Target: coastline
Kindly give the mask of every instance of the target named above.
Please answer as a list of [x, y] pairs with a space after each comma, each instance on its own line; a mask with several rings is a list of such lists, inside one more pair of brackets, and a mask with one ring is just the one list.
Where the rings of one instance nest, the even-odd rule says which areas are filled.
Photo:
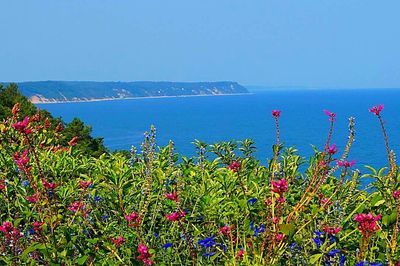
[[73, 103], [85, 103], [92, 102], [113, 101], [134, 100], [153, 99], [174, 98], [198, 97], [203, 97], [224, 96], [233, 96], [246, 95], [250, 95], [255, 94], [252, 92], [248, 92], [246, 93], [242, 93], [220, 94], [215, 94], [193, 95], [185, 95], [163, 96], [152, 96], [134, 97], [112, 98], [108, 98], [86, 99], [73, 100], [63, 101], [46, 101], [34, 100], [33, 101], [31, 97], [30, 100], [33, 104], [59, 104], [66, 103], [64, 104]]

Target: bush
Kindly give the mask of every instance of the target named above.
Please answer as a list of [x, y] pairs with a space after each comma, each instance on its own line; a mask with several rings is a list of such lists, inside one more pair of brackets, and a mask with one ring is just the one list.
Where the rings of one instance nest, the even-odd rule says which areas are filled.
[[[17, 104], [11, 114], [0, 125], [0, 245], [2, 255], [0, 259], [4, 264], [63, 265], [269, 265], [376, 265], [384, 264], [399, 265], [398, 232], [400, 204], [399, 178], [393, 152], [389, 147], [381, 116], [382, 106], [371, 109], [381, 122], [388, 154], [389, 167], [378, 170], [369, 167], [371, 173], [360, 177], [359, 170], [352, 170], [355, 162], [346, 158], [354, 139], [354, 120], [350, 117], [348, 142], [340, 157], [335, 145], [330, 143], [336, 114], [326, 111], [330, 124], [326, 143], [321, 151], [317, 150], [308, 162], [293, 148], [284, 148], [280, 140], [279, 131], [280, 112], [274, 109], [273, 114], [277, 129], [276, 142], [273, 148], [274, 155], [265, 167], [253, 157], [255, 147], [253, 141], [226, 142], [209, 145], [195, 140], [197, 156], [192, 158], [180, 157], [176, 154], [172, 141], [167, 147], [156, 148], [154, 127], [145, 135], [140, 154], [132, 147], [130, 159], [123, 153], [104, 153], [96, 158], [79, 149], [79, 138], [72, 138], [65, 144], [62, 130], [50, 127], [41, 116], [22, 117]], [[360, 178], [374, 178], [368, 190], [359, 189]]]

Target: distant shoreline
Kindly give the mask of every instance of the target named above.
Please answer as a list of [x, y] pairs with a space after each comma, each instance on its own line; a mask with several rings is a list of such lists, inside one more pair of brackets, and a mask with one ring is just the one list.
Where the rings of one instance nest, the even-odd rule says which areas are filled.
[[246, 95], [250, 95], [254, 94], [253, 92], [249, 92], [247, 93], [242, 93], [220, 94], [215, 94], [193, 95], [185, 95], [163, 96], [149, 96], [137, 97], [115, 98], [108, 98], [86, 99], [73, 100], [63, 101], [42, 101], [35, 99], [30, 99], [30, 101], [34, 104], [47, 104], [78, 103], [96, 102], [107, 101], [116, 101], [131, 100], [152, 99], [174, 98], [198, 97], [203, 97], [224, 96], [233, 96]]

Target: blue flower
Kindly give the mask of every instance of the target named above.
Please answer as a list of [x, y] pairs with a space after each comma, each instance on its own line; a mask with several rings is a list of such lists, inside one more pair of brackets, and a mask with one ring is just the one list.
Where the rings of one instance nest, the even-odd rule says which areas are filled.
[[368, 265], [368, 261], [362, 261], [358, 263], [354, 266], [366, 266], [367, 263]]
[[379, 262], [373, 262], [368, 265], [372, 266], [382, 266], [383, 264]]
[[253, 236], [257, 237], [260, 234], [265, 232], [265, 224], [262, 224], [258, 227], [254, 227], [254, 223], [252, 224], [250, 224], [250, 228], [253, 232], [254, 230], [254, 232]]
[[328, 253], [327, 255], [331, 257], [333, 257], [337, 254], [340, 253], [340, 250], [336, 249], [334, 250], [333, 250], [329, 252]]
[[167, 243], [163, 245], [162, 248], [165, 249], [169, 249], [167, 248], [172, 247], [172, 243]]
[[26, 180], [22, 182], [22, 185], [25, 187], [29, 186], [29, 182], [30, 181]]
[[110, 217], [108, 215], [104, 215], [100, 217], [102, 218], [101, 219], [104, 221], [105, 221]]
[[94, 200], [97, 204], [100, 200], [102, 198], [99, 196], [94, 196]]
[[344, 264], [346, 260], [345, 256], [342, 254], [340, 254], [340, 260], [339, 258], [340, 266], [344, 266]]
[[314, 232], [315, 235], [316, 233], [317, 237], [313, 238], [314, 243], [315, 243], [317, 248], [318, 248], [322, 247], [320, 246], [325, 242], [321, 240], [321, 238], [324, 234], [323, 232], [315, 231]]
[[204, 240], [198, 240], [198, 244], [204, 248], [208, 248], [214, 246], [216, 243], [217, 242], [213, 239], [216, 237], [212, 236], [211, 237], [203, 239]]
[[251, 206], [255, 206], [254, 205], [257, 200], [256, 198], [252, 198], [248, 200], [247, 199], [247, 204], [250, 204]]
[[159, 238], [159, 235], [156, 231], [154, 234], [154, 237]]
[[217, 253], [215, 252], [210, 252], [208, 253], [203, 253], [202, 256], [204, 257], [208, 257], [209, 258]]

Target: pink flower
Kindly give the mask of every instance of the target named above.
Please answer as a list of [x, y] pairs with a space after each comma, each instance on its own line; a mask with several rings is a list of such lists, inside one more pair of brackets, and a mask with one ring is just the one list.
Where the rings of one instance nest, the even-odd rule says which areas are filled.
[[337, 165], [342, 166], [348, 168], [346, 167], [351, 167], [355, 164], [355, 160], [353, 160], [349, 162], [347, 161], [339, 161], [338, 160]]
[[12, 125], [12, 127], [22, 133], [27, 134], [29, 134], [33, 131], [30, 129], [28, 129], [29, 121], [30, 123], [29, 117], [24, 117], [26, 118], [22, 121], [16, 122], [16, 123]]
[[378, 227], [377, 221], [381, 218], [380, 214], [375, 216], [370, 213], [368, 214], [361, 213], [356, 215], [354, 219], [358, 224], [358, 228], [362, 235], [366, 236], [367, 237], [372, 235], [375, 231], [379, 230], [379, 225]]
[[279, 233], [275, 235], [275, 240], [279, 242], [283, 240], [284, 236], [284, 234], [280, 233]]
[[19, 169], [22, 170], [26, 169], [29, 163], [28, 150], [26, 150], [21, 154], [21, 156], [19, 152], [16, 152], [13, 157], [14, 160]]
[[137, 214], [138, 213], [132, 212], [131, 214], [127, 215], [124, 216], [125, 220], [129, 221], [128, 222], [128, 227], [135, 227], [139, 226], [141, 221], [142, 217]]
[[322, 228], [322, 230], [328, 234], [335, 235], [339, 233], [342, 229], [342, 227], [328, 227], [324, 225]]
[[335, 144], [334, 144], [330, 147], [328, 147], [328, 154], [333, 155], [339, 150], [337, 149]]
[[281, 111], [279, 110], [272, 110], [272, 116], [277, 119], [278, 118], [280, 117]]
[[165, 197], [170, 200], [178, 202], [176, 201], [180, 200], [178, 199], [178, 195], [177, 192], [171, 192], [173, 193], [169, 193], [165, 194]]
[[336, 118], [336, 114], [325, 109], [323, 110], [328, 117], [329, 117], [329, 121], [334, 122], [336, 120], [335, 116]]
[[87, 188], [91, 185], [92, 185], [93, 182], [91, 181], [80, 181], [79, 184], [80, 188], [86, 189]]
[[117, 237], [119, 238], [111, 238], [111, 240], [116, 247], [118, 247], [122, 245], [125, 241], [125, 239], [121, 236]]
[[6, 184], [5, 180], [0, 180], [0, 191], [5, 190], [6, 186]]
[[186, 213], [181, 211], [177, 211], [179, 212], [174, 212], [170, 214], [166, 215], [166, 218], [171, 221], [178, 221], [186, 215]]
[[237, 258], [242, 259], [244, 254], [244, 249], [240, 249], [237, 254]]
[[234, 229], [235, 226], [234, 225], [230, 226], [226, 225], [222, 227], [219, 230], [219, 231], [221, 234], [226, 236], [231, 234], [231, 230]]
[[273, 217], [272, 221], [274, 224], [278, 224], [280, 219], [278, 218], [280, 217]]
[[68, 142], [69, 146], [73, 147], [74, 146], [77, 144], [78, 138], [76, 135], [75, 137], [74, 137]]
[[286, 180], [287, 179], [279, 179], [281, 180], [273, 181], [272, 180], [272, 184], [273, 188], [272, 191], [281, 195], [282, 194], [288, 190], [288, 184]]
[[84, 203], [79, 201], [75, 201], [77, 202], [73, 202], [70, 207], [68, 207], [69, 210], [73, 212], [75, 212], [79, 210], [79, 209], [83, 210], [84, 208]]
[[379, 116], [381, 111], [383, 110], [384, 106], [385, 105], [381, 104], [377, 106], [373, 106], [373, 107], [369, 109], [369, 113], [370, 112], [376, 115], [377, 116]]
[[396, 190], [398, 191], [394, 191], [392, 194], [392, 195], [394, 198], [395, 199], [399, 199], [400, 197], [400, 190]]
[[49, 190], [53, 190], [57, 188], [58, 186], [58, 184], [54, 183], [50, 183], [43, 179], [42, 182], [43, 186], [47, 189]]
[[235, 161], [234, 161], [228, 166], [228, 170], [229, 169], [234, 172], [238, 172], [241, 166], [241, 164], [239, 162]]
[[140, 255], [136, 258], [139, 260], [144, 261], [142, 262], [146, 265], [152, 265], [154, 262], [150, 259], [152, 256], [149, 252], [149, 250], [147, 246], [141, 243], [140, 243], [138, 247], [138, 251]]
[[37, 194], [33, 194], [32, 196], [27, 196], [26, 199], [28, 201], [31, 203], [36, 203], [38, 199], [38, 198]]
[[42, 230], [42, 228], [41, 228], [44, 223], [45, 222], [40, 222], [36, 221], [33, 223], [34, 229], [37, 233], [38, 232]]

